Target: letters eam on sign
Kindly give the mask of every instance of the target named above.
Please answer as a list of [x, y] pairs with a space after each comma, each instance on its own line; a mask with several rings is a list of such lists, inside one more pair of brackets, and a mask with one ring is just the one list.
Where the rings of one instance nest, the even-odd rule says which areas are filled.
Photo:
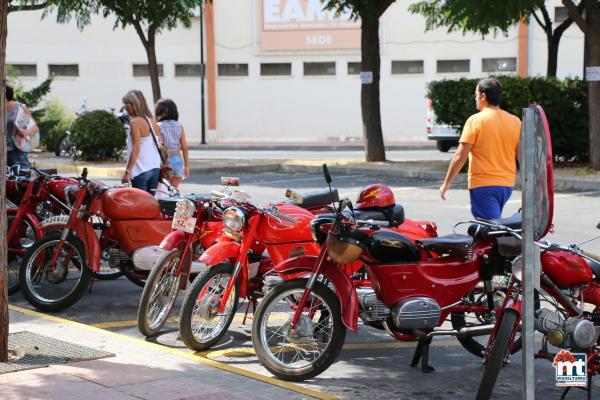
[[324, 10], [323, 6], [325, 2], [321, 0], [261, 0], [261, 49], [269, 51], [303, 50], [320, 49], [360, 49], [360, 21], [353, 20], [349, 12], [336, 16], [335, 10]]

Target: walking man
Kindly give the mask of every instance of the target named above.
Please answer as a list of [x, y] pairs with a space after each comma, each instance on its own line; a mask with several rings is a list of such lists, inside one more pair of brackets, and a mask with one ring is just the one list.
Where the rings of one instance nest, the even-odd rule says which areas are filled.
[[459, 146], [450, 163], [446, 177], [439, 190], [442, 199], [446, 201], [446, 192], [469, 157], [468, 182], [468, 187], [470, 194], [471, 212], [475, 218], [496, 219], [501, 217], [502, 209], [510, 197], [516, 180], [516, 169], [521, 123], [519, 118], [499, 108], [502, 94], [502, 88], [499, 82], [493, 78], [488, 78], [480, 81], [477, 86], [475, 92], [476, 105], [479, 112], [471, 116], [466, 122], [459, 140]]

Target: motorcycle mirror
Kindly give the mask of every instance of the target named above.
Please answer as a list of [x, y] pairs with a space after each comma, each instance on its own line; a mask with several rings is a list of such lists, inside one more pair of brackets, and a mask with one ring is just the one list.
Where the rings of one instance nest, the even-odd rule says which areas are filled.
[[332, 179], [330, 174], [328, 170], [328, 168], [326, 164], [323, 164], [323, 172], [325, 179], [326, 183], [329, 184], [332, 182]]
[[220, 178], [221, 180], [221, 184], [227, 186], [239, 186], [239, 178], [237, 177], [224, 177], [224, 176]]
[[600, 223], [598, 223], [596, 227], [598, 229], [600, 229]]

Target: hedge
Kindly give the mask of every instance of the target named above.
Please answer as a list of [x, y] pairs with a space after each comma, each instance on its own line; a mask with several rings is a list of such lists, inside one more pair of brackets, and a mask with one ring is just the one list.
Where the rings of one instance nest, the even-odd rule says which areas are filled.
[[[574, 79], [559, 80], [554, 78], [536, 77], [521, 78], [512, 76], [497, 76], [503, 87], [503, 99], [500, 106], [507, 111], [521, 118], [523, 108], [534, 102], [540, 104], [544, 109], [548, 119], [551, 132], [554, 156], [557, 161], [566, 161], [587, 162], [589, 158], [587, 87], [585, 81]], [[476, 86], [479, 80], [462, 78], [458, 80], [448, 80], [434, 81], [429, 84], [427, 96], [431, 99], [437, 123], [457, 126], [461, 128], [469, 116], [476, 112], [474, 96]]]
[[122, 122], [110, 112], [98, 110], [78, 116], [73, 123], [71, 129], [72, 134], [71, 140], [80, 155], [80, 158], [87, 161], [102, 161], [112, 159], [120, 159], [124, 147], [126, 143], [126, 133]]

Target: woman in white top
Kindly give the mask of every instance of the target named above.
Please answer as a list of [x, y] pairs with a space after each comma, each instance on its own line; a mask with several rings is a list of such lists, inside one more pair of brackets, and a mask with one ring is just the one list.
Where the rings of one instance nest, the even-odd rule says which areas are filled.
[[130, 122], [130, 128], [127, 146], [129, 157], [122, 180], [123, 183], [131, 182], [132, 186], [139, 189], [144, 190], [154, 195], [159, 179], [161, 163], [160, 154], [154, 139], [152, 129], [156, 135], [156, 139], [158, 143], [162, 143], [162, 139], [160, 135], [160, 128], [152, 115], [142, 92], [138, 90], [131, 90], [123, 97], [122, 101], [127, 111], [132, 118]]
[[162, 137], [169, 153], [169, 163], [172, 173], [169, 179], [171, 184], [178, 188], [181, 180], [189, 176], [189, 155], [185, 132], [183, 126], [178, 120], [179, 116], [176, 104], [171, 99], [161, 99], [156, 103], [155, 112], [156, 118], [160, 127]]

